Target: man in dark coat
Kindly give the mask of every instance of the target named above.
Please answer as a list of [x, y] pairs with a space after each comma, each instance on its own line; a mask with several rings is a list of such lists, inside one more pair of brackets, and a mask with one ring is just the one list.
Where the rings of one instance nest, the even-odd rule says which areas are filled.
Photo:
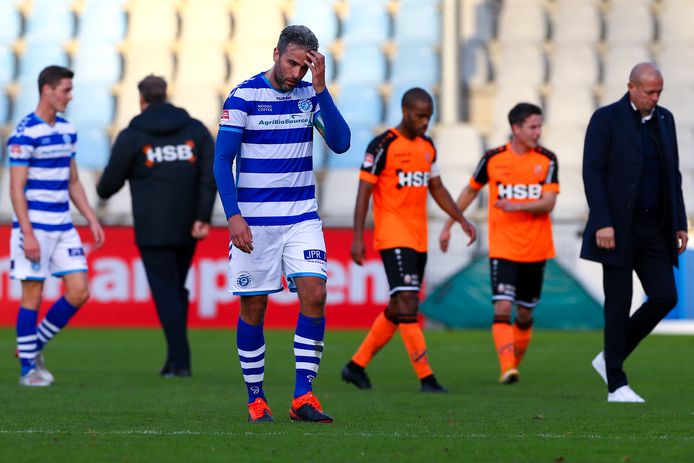
[[150, 75], [139, 83], [141, 114], [132, 119], [128, 127], [119, 134], [112, 148], [112, 154], [97, 187], [99, 197], [106, 199], [115, 194], [127, 179], [130, 183], [136, 242], [139, 248], [158, 315], [164, 331], [168, 348], [167, 358], [160, 375], [167, 376], [191, 376], [190, 350], [187, 336], [188, 292], [185, 286], [186, 277], [192, 261], [197, 240], [207, 237], [216, 191], [213, 174], [214, 144], [209, 132], [201, 122], [190, 117], [187, 112], [166, 102], [166, 82], [162, 78]]
[[[674, 118], [667, 109], [657, 106], [663, 87], [663, 76], [652, 63], [639, 63], [630, 73], [627, 94], [617, 102], [598, 109], [592, 116], [586, 132], [583, 165], [583, 179], [589, 210], [588, 221], [583, 235], [582, 258], [598, 262], [603, 265], [604, 311], [605, 316], [604, 349], [593, 361], [593, 366], [608, 385], [608, 402], [645, 402], [629, 386], [623, 367], [624, 360], [678, 302], [673, 270], [687, 243], [687, 220], [683, 201]], [[632, 275], [635, 271], [649, 298], [630, 316], [632, 293]]]

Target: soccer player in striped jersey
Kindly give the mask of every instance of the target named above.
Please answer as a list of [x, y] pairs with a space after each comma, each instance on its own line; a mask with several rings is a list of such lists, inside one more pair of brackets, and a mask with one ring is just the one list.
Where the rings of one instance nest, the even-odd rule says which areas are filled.
[[[313, 393], [312, 385], [317, 375], [323, 351], [327, 270], [326, 252], [321, 223], [317, 210], [312, 160], [313, 128], [317, 129], [333, 152], [342, 153], [349, 149], [350, 130], [333, 102], [325, 83], [325, 60], [318, 50], [318, 40], [306, 26], [292, 25], [282, 31], [273, 54], [274, 67], [245, 80], [230, 92], [222, 111], [215, 154], [214, 173], [230, 230], [229, 261], [230, 291], [242, 299], [237, 327], [237, 348], [248, 393], [249, 422], [273, 421], [263, 390], [265, 354], [263, 325], [269, 294], [282, 291], [282, 275], [286, 277], [290, 291], [299, 292], [300, 310], [294, 340], [296, 379], [290, 414], [292, 421], [332, 422]], [[310, 69], [312, 83], [301, 81]], [[235, 179], [231, 168], [236, 158]]]
[[[72, 70], [59, 66], [49, 66], [41, 71], [38, 80], [40, 98], [37, 109], [20, 121], [8, 141], [10, 164], [10, 196], [14, 210], [10, 244], [11, 263], [10, 277], [21, 281], [22, 293], [16, 328], [18, 354], [21, 366], [20, 386], [48, 386], [54, 381], [43, 362], [42, 349], [68, 322], [89, 297], [86, 259], [80, 238], [72, 223], [69, 207], [69, 198], [88, 221], [97, 247], [104, 242], [104, 234], [79, 180], [75, 160], [77, 135], [74, 126], [56, 114], [65, 110], [72, 97]], [[50, 274], [63, 279], [65, 294], [53, 304], [37, 328], [37, 316], [45, 280]]]

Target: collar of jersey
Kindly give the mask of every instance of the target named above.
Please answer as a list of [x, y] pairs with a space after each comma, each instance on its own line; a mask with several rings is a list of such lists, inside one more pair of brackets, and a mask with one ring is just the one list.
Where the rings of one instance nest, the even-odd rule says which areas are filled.
[[262, 79], [270, 89], [278, 93], [282, 94], [286, 94], [290, 93], [293, 89], [287, 92], [282, 92], [282, 91], [275, 88], [274, 87], [266, 76], [264, 71], [261, 76]]

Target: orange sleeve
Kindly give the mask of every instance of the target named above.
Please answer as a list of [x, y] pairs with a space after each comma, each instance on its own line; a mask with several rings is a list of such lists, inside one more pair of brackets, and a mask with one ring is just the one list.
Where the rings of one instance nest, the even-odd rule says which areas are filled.
[[376, 184], [378, 180], [378, 176], [362, 170], [360, 170], [359, 175], [359, 179], [371, 184]]
[[558, 193], [560, 192], [560, 188], [558, 183], [548, 183], [550, 184], [545, 184], [543, 187], [543, 192], [553, 192]]
[[475, 190], [479, 190], [483, 188], [484, 186], [484, 185], [477, 182], [474, 178], [475, 177], [471, 177], [469, 183], [470, 187], [474, 189]]

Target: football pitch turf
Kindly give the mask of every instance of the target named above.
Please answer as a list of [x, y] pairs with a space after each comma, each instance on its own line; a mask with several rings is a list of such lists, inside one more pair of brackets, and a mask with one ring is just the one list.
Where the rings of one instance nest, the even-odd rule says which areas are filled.
[[440, 382], [451, 391], [447, 394], [422, 394], [398, 335], [374, 360], [368, 370], [375, 389], [363, 392], [341, 381], [339, 372], [363, 337], [364, 331], [329, 331], [326, 336], [326, 348], [315, 390], [325, 410], [335, 418], [334, 424], [293, 423], [287, 418], [294, 380], [291, 331], [267, 331], [266, 390], [275, 423], [247, 424], [246, 395], [235, 347], [233, 331], [195, 330], [191, 333], [194, 377], [165, 379], [156, 375], [163, 361], [163, 335], [157, 330], [67, 329], [46, 348], [46, 364], [58, 379], [50, 388], [22, 388], [17, 385], [18, 366], [14, 354], [14, 331], [6, 328], [0, 332], [0, 462], [96, 462], [321, 461], [610, 462], [689, 462], [694, 452], [693, 336], [650, 336], [626, 363], [632, 387], [648, 401], [644, 404], [606, 404], [606, 389], [589, 363], [601, 347], [601, 333], [537, 331], [521, 370], [521, 382], [508, 386], [499, 385], [496, 358], [488, 331], [427, 331], [430, 360]]

